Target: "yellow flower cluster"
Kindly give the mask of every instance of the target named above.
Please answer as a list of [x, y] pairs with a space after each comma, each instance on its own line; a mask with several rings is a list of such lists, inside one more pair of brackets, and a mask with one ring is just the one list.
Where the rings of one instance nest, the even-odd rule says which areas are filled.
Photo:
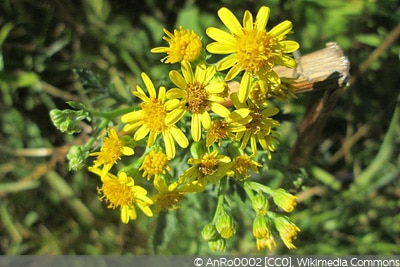
[[[170, 64], [178, 63], [180, 68], [169, 71], [170, 83], [157, 87], [146, 73], [141, 74], [144, 87], [138, 85], [132, 94], [140, 103], [121, 117], [122, 127], [109, 128], [101, 143], [100, 151], [91, 153], [96, 158], [89, 170], [100, 177], [101, 185], [98, 190], [101, 200], [107, 203], [109, 208], [121, 208], [121, 222], [126, 223], [137, 218], [136, 207], [149, 217], [163, 210], [178, 209], [185, 194], [202, 192], [208, 187], [218, 187], [218, 201], [214, 218], [202, 231], [202, 235], [213, 250], [225, 250], [225, 240], [231, 238], [236, 232], [236, 225], [232, 217], [224, 207], [230, 181], [245, 189], [255, 211], [253, 231], [258, 249], [276, 247], [273, 231], [278, 232], [285, 245], [290, 249], [295, 247], [292, 242], [300, 229], [288, 219], [271, 210], [268, 201], [273, 201], [282, 212], [293, 212], [297, 198], [283, 189], [272, 190], [268, 186], [250, 181], [251, 176], [263, 165], [256, 160], [261, 150], [270, 159], [279, 138], [277, 131], [280, 123], [272, 118], [280, 111], [266, 102], [273, 96], [286, 99], [293, 94], [293, 86], [290, 80], [278, 76], [274, 69], [275, 64], [295, 68], [296, 62], [289, 54], [299, 49], [299, 43], [285, 39], [292, 30], [292, 22], [285, 21], [267, 31], [266, 27], [269, 17], [270, 8], [262, 6], [254, 19], [250, 11], [245, 11], [242, 25], [228, 8], [220, 8], [218, 15], [228, 32], [211, 26], [205, 33], [214, 41], [203, 48], [202, 39], [197, 33], [181, 26], [172, 32], [164, 29], [167, 46], [154, 48], [151, 52], [168, 54], [160, 61]], [[239, 91], [231, 94], [228, 82], [241, 75]], [[222, 54], [227, 56], [215, 64], [207, 62], [212, 54]], [[114, 167], [124, 157], [131, 157], [122, 169]], [[178, 162], [179, 168], [171, 170], [172, 161]], [[183, 155], [191, 155], [184, 168]], [[118, 134], [116, 129], [122, 129]]]

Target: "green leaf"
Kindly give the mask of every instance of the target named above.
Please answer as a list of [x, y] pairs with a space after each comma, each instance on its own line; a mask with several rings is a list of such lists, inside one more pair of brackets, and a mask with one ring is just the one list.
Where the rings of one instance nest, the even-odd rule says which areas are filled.
[[333, 189], [333, 190], [338, 191], [340, 190], [341, 186], [340, 182], [336, 179], [337, 178], [328, 172], [318, 167], [313, 167], [311, 171], [315, 179], [319, 180], [319, 181]]
[[91, 115], [88, 111], [82, 110], [72, 110], [68, 109], [64, 110], [55, 109], [50, 111], [50, 117], [53, 123], [56, 127], [58, 129], [63, 133], [72, 134], [81, 132], [81, 128], [79, 124], [82, 120], [86, 119], [91, 120]]

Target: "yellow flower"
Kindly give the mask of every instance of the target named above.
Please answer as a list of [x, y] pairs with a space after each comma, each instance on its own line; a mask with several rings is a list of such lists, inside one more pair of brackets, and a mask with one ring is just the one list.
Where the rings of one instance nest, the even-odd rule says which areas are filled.
[[181, 98], [184, 104], [181, 108], [183, 113], [188, 109], [191, 113], [191, 132], [193, 140], [197, 142], [201, 137], [201, 124], [205, 130], [211, 126], [211, 119], [208, 111], [210, 110], [222, 117], [228, 117], [230, 113], [229, 110], [220, 103], [225, 99], [217, 95], [224, 92], [225, 87], [223, 83], [210, 83], [216, 71], [214, 66], [207, 67], [204, 65], [197, 65], [194, 74], [190, 63], [187, 61], [182, 61], [182, 70], [183, 76], [177, 70], [172, 70], [169, 74], [170, 80], [179, 88], [173, 88], [167, 92], [167, 98], [172, 99]]
[[168, 159], [167, 154], [166, 156], [163, 152], [157, 151], [151, 151], [146, 155], [142, 164], [139, 170], [144, 170], [143, 175], [143, 177], [147, 177], [147, 180], [150, 180], [153, 175], [156, 179], [160, 174], [164, 174], [167, 173], [165, 172], [170, 170], [169, 166], [167, 165], [169, 160]]
[[297, 197], [289, 193], [285, 190], [281, 188], [280, 188], [273, 191], [273, 200], [276, 205], [282, 209], [287, 212], [292, 212], [294, 209], [297, 203]]
[[228, 117], [223, 120], [219, 119], [213, 120], [210, 127], [207, 132], [206, 137], [206, 145], [210, 147], [213, 143], [218, 142], [218, 145], [221, 146], [222, 140], [228, 138], [235, 139], [235, 134], [233, 133], [241, 132], [246, 130], [246, 124], [250, 122], [252, 118], [249, 116], [250, 110], [246, 108], [243, 108], [238, 110], [234, 110]]
[[271, 83], [267, 83], [264, 81], [261, 80], [254, 82], [251, 87], [249, 97], [254, 105], [258, 107], [260, 107], [267, 106], [267, 102], [266, 102], [268, 95], [269, 84], [271, 84]]
[[257, 153], [257, 141], [261, 146], [265, 150], [266, 150], [268, 154], [268, 158], [272, 157], [271, 156], [270, 152], [274, 151], [275, 149], [274, 143], [277, 143], [278, 132], [273, 131], [273, 127], [278, 127], [280, 123], [269, 117], [277, 114], [279, 110], [274, 107], [258, 107], [250, 100], [243, 103], [239, 102], [236, 93], [231, 95], [232, 101], [237, 109], [242, 108], [248, 108], [250, 111], [250, 115], [252, 119], [246, 126], [246, 131], [237, 133], [236, 138], [241, 141], [241, 149], [245, 149], [245, 148], [250, 140], [250, 143], [253, 154]]
[[238, 155], [234, 160], [230, 170], [228, 173], [228, 175], [239, 181], [243, 181], [250, 177], [250, 172], [252, 171], [256, 173], [258, 173], [258, 167], [262, 166], [263, 165], [257, 162], [258, 161], [253, 160], [253, 156], [242, 155]]
[[169, 43], [169, 47], [159, 47], [151, 49], [151, 53], [167, 53], [167, 56], [160, 60], [165, 63], [176, 63], [185, 60], [192, 62], [199, 58], [200, 54], [201, 56], [202, 45], [200, 37], [193, 31], [191, 31], [180, 26], [179, 30], [175, 29], [173, 34], [167, 30], [163, 29], [164, 33], [168, 36], [164, 36], [163, 39]]
[[175, 147], [174, 140], [183, 148], [188, 147], [188, 140], [184, 134], [175, 124], [175, 123], [181, 119], [185, 112], [180, 109], [176, 109], [179, 105], [179, 100], [169, 98], [171, 99], [165, 102], [166, 91], [165, 87], [159, 87], [158, 98], [157, 96], [155, 88], [149, 77], [143, 72], [141, 76], [149, 93], [149, 96], [146, 95], [140, 86], [137, 86], [137, 90], [132, 93], [144, 102], [140, 104], [141, 110], [131, 112], [126, 114], [121, 117], [121, 121], [128, 124], [123, 129], [126, 133], [139, 127], [139, 129], [134, 133], [134, 140], [140, 140], [149, 135], [147, 142], [147, 146], [152, 146], [159, 134], [162, 134], [164, 141], [167, 156], [170, 158], [175, 158]]
[[258, 239], [270, 238], [271, 234], [272, 235], [270, 227], [270, 221], [264, 216], [258, 216], [254, 219], [253, 224], [253, 235]]
[[275, 246], [276, 248], [276, 243], [273, 236], [271, 234], [269, 237], [259, 238], [256, 239], [256, 246], [258, 250], [260, 250], [268, 248], [270, 250], [272, 250]]
[[172, 183], [168, 185], [166, 181], [160, 177], [156, 177], [154, 180], [154, 185], [158, 193], [150, 198], [154, 201], [155, 209], [154, 213], [158, 213], [162, 210], [173, 210], [179, 208], [179, 203], [186, 193], [195, 193], [203, 191], [204, 189], [202, 185], [196, 181], [188, 184], [183, 185], [183, 186], [176, 182]]
[[231, 165], [230, 163], [231, 159], [227, 156], [222, 155], [218, 155], [218, 151], [212, 151], [214, 152], [204, 154], [200, 159], [196, 159], [190, 158], [187, 163], [193, 165], [185, 171], [179, 179], [178, 183], [182, 184], [186, 182], [190, 183], [194, 181], [198, 181], [205, 186], [207, 181], [208, 180], [214, 184], [215, 184], [221, 179], [225, 176]]
[[286, 35], [292, 31], [292, 23], [286, 20], [274, 27], [269, 31], [266, 31], [266, 27], [269, 17], [270, 9], [264, 6], [259, 9], [254, 22], [251, 13], [246, 9], [243, 19], [243, 27], [233, 13], [228, 8], [221, 8], [218, 12], [218, 16], [231, 33], [213, 27], [209, 27], [206, 32], [209, 37], [216, 41], [209, 44], [206, 48], [210, 53], [219, 54], [230, 54], [218, 63], [217, 70], [221, 70], [230, 69], [226, 76], [226, 80], [231, 80], [237, 76], [241, 71], [245, 71], [240, 84], [239, 95], [239, 101], [243, 103], [248, 96], [251, 80], [255, 74], [260, 80], [272, 80], [279, 81], [279, 78], [273, 70], [274, 65], [277, 64], [292, 68], [296, 66], [295, 60], [286, 54], [294, 52], [299, 48], [299, 44], [294, 41], [286, 40]]
[[298, 232], [300, 232], [300, 229], [292, 222], [291, 222], [287, 216], [276, 216], [273, 220], [276, 228], [279, 233], [280, 236], [285, 245], [288, 249], [293, 249], [297, 247], [293, 244], [293, 242], [297, 237]]
[[269, 92], [275, 97], [279, 99], [286, 100], [290, 97], [292, 97], [296, 98], [296, 97], [295, 93], [298, 88], [294, 85], [295, 78], [281, 78], [281, 83], [270, 83], [269, 86]]
[[[153, 202], [147, 195], [147, 191], [143, 187], [135, 185], [133, 178], [127, 176], [126, 172], [121, 172], [116, 176], [110, 173], [101, 178], [102, 182], [102, 187], [98, 189], [100, 195], [99, 199], [108, 203], [108, 208], [114, 209], [120, 207], [121, 209], [121, 221], [126, 224], [131, 220], [135, 220], [137, 216], [136, 210], [134, 205], [138, 206], [147, 216], [152, 217], [153, 213], [149, 207]], [[100, 176], [102, 172], [99, 168], [89, 167], [89, 171], [90, 171]]]
[[116, 162], [120, 159], [122, 155], [129, 156], [134, 154], [134, 150], [127, 146], [125, 146], [123, 141], [119, 137], [114, 128], [108, 128], [108, 136], [103, 139], [103, 144], [99, 152], [94, 152], [89, 155], [92, 156], [97, 156], [97, 158], [94, 162], [94, 167], [98, 167], [103, 165], [102, 176], [106, 175]]

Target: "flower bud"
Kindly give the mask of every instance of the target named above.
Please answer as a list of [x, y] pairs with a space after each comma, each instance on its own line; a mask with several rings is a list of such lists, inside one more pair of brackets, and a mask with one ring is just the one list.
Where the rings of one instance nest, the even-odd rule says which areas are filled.
[[257, 216], [253, 222], [253, 235], [258, 239], [265, 238], [269, 238], [271, 234], [270, 228], [269, 226], [269, 222], [267, 218], [263, 216]]
[[206, 241], [214, 240], [218, 238], [219, 236], [218, 232], [217, 231], [214, 224], [208, 224], [206, 225], [205, 225], [201, 232], [202, 238]]
[[254, 199], [252, 203], [252, 206], [255, 211], [258, 215], [264, 216], [267, 212], [269, 208], [269, 204], [267, 200], [264, 195], [260, 194], [257, 194]]
[[290, 220], [287, 216], [278, 216], [274, 218], [273, 217], [273, 221], [277, 230], [278, 231], [281, 238], [285, 245], [288, 249], [293, 249], [297, 247], [293, 244], [293, 242], [297, 237], [298, 232], [300, 232], [300, 229], [292, 222]]
[[231, 216], [224, 212], [224, 213], [217, 218], [216, 224], [216, 228], [218, 232], [224, 239], [228, 239], [232, 237], [236, 232], [235, 225], [234, 227], [234, 222]]
[[71, 146], [69, 151], [67, 155], [67, 159], [69, 160], [69, 170], [73, 170], [76, 171], [82, 169], [85, 165], [85, 161], [89, 155], [89, 152], [82, 146]]
[[220, 252], [221, 252], [225, 251], [226, 247], [226, 243], [225, 239], [221, 238], [220, 238], [216, 240], [208, 241], [209, 248], [213, 251]]
[[287, 212], [292, 212], [294, 209], [297, 203], [297, 197], [289, 193], [285, 190], [281, 188], [274, 190], [273, 196], [273, 200], [276, 205], [282, 209]]

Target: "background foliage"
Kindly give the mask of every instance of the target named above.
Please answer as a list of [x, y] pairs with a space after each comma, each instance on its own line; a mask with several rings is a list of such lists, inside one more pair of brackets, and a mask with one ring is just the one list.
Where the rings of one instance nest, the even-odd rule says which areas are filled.
[[[119, 221], [119, 212], [106, 209], [97, 198], [97, 179], [85, 171], [70, 172], [65, 157], [70, 144], [83, 144], [91, 130], [89, 121], [83, 133], [72, 136], [64, 136], [53, 127], [48, 114], [50, 110], [68, 108], [66, 101], [72, 100], [91, 105], [90, 98], [97, 97], [95, 105], [112, 109], [116, 100], [129, 105], [131, 97], [125, 86], [135, 87], [136, 79], [143, 70], [160, 81], [167, 77], [168, 66], [159, 63], [160, 55], [150, 54], [149, 49], [162, 45], [163, 27], [170, 30], [179, 25], [193, 29], [207, 40], [204, 31], [206, 27], [220, 24], [216, 12], [222, 6], [227, 6], [241, 19], [244, 9], [255, 11], [263, 4], [271, 7], [270, 27], [285, 19], [293, 20], [295, 34], [291, 37], [301, 44], [300, 52], [304, 54], [323, 48], [326, 42], [335, 41], [343, 48], [351, 63], [352, 83], [342, 94], [313, 155], [301, 170], [287, 170], [290, 149], [296, 141], [296, 127], [300, 122], [311, 98], [310, 94], [301, 95], [289, 103], [280, 103], [283, 113], [279, 118], [283, 125], [281, 143], [271, 162], [265, 164], [257, 179], [266, 181], [273, 187], [283, 185], [300, 194], [300, 203], [291, 218], [303, 229], [296, 242], [298, 249], [287, 251], [281, 243], [273, 253], [312, 254], [400, 254], [400, 170], [399, 107], [400, 65], [400, 44], [398, 40], [383, 46], [391, 32], [399, 32], [400, 5], [397, 0], [335, 0], [329, 1], [307, 0], [221, 1], [169, 0], [165, 1], [107, 0], [2, 0], [0, 7], [0, 253], [9, 255], [34, 254], [211, 254], [205, 241], [201, 241], [200, 230], [210, 218], [214, 203], [213, 197], [189, 197], [177, 211], [158, 216], [156, 220], [143, 217], [125, 226]], [[236, 237], [228, 245], [228, 253], [253, 254], [257, 253], [251, 233], [251, 215], [241, 208], [244, 204], [239, 200], [231, 205], [240, 220]], [[77, 73], [86, 73], [88, 69], [97, 75], [90, 90], [78, 80]], [[366, 63], [369, 56], [376, 50], [381, 52], [380, 56]], [[105, 86], [111, 86], [113, 90], [105, 90]]]

